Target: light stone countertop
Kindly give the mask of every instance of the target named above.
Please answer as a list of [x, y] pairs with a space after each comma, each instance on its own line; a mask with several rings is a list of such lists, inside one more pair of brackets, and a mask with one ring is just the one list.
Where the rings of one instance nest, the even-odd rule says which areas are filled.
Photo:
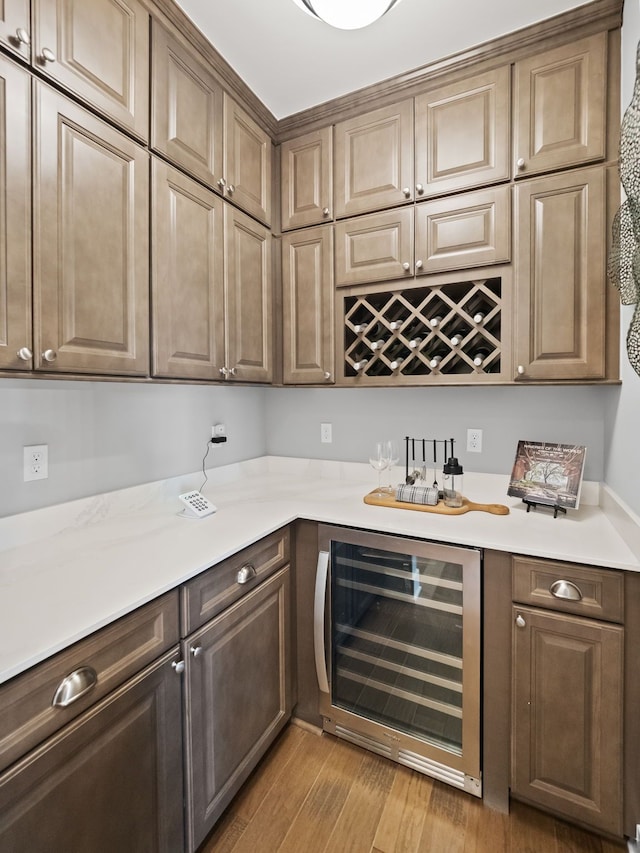
[[282, 526], [300, 518], [452, 543], [640, 572], [637, 519], [625, 511], [610, 493], [603, 493], [597, 484], [584, 484], [581, 507], [555, 519], [549, 510], [527, 511], [525, 505], [507, 495], [508, 476], [465, 473], [464, 493], [471, 502], [507, 504], [512, 512], [506, 517], [480, 512], [451, 516], [365, 505], [362, 498], [375, 487], [376, 477], [369, 465], [276, 457], [266, 457], [210, 470], [202, 493], [218, 506], [215, 515], [193, 520], [181, 517], [177, 494], [202, 486], [201, 472], [0, 519], [0, 679], [1, 683], [194, 576]]

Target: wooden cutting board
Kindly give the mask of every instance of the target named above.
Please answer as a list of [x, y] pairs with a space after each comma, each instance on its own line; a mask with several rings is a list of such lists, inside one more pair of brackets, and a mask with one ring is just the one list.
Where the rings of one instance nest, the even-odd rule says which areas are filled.
[[509, 508], [505, 505], [493, 503], [489, 504], [477, 503], [472, 502], [463, 497], [462, 507], [449, 507], [445, 505], [444, 501], [440, 500], [437, 505], [429, 505], [397, 501], [392, 495], [376, 496], [375, 490], [363, 497], [366, 504], [402, 509], [451, 515], [460, 515], [472, 511], [482, 511], [497, 515], [506, 515], [510, 513]]

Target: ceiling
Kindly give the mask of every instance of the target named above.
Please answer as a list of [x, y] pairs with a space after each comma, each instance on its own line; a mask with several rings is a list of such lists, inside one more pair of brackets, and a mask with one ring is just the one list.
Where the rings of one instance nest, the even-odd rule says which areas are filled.
[[177, 0], [178, 4], [276, 118], [280, 119], [363, 87], [419, 67], [583, 4], [583, 0], [536, 0], [533, 4], [510, 0], [491, 0], [487, 3], [469, 0], [404, 0], [379, 21], [361, 30], [344, 31], [332, 28], [309, 15], [290, 0]]

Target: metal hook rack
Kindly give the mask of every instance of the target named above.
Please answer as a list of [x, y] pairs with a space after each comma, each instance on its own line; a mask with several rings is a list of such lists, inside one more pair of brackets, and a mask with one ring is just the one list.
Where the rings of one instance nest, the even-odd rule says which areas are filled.
[[[441, 471], [448, 458], [455, 456], [454, 449], [455, 439], [443, 439], [421, 438], [405, 436], [405, 483], [414, 485], [417, 481], [427, 482], [427, 468], [433, 469], [433, 488], [438, 487], [438, 470]], [[416, 447], [418, 451], [418, 462], [416, 462]], [[441, 462], [439, 463], [440, 450], [442, 454]], [[420, 467], [420, 456], [422, 460]]]

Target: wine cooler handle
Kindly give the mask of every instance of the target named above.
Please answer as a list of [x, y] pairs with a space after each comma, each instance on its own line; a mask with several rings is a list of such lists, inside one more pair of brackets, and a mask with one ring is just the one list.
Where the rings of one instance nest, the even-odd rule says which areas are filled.
[[329, 561], [329, 551], [320, 551], [318, 555], [314, 603], [314, 639], [315, 661], [317, 679], [320, 691], [329, 695], [329, 690], [325, 652], [325, 606]]

